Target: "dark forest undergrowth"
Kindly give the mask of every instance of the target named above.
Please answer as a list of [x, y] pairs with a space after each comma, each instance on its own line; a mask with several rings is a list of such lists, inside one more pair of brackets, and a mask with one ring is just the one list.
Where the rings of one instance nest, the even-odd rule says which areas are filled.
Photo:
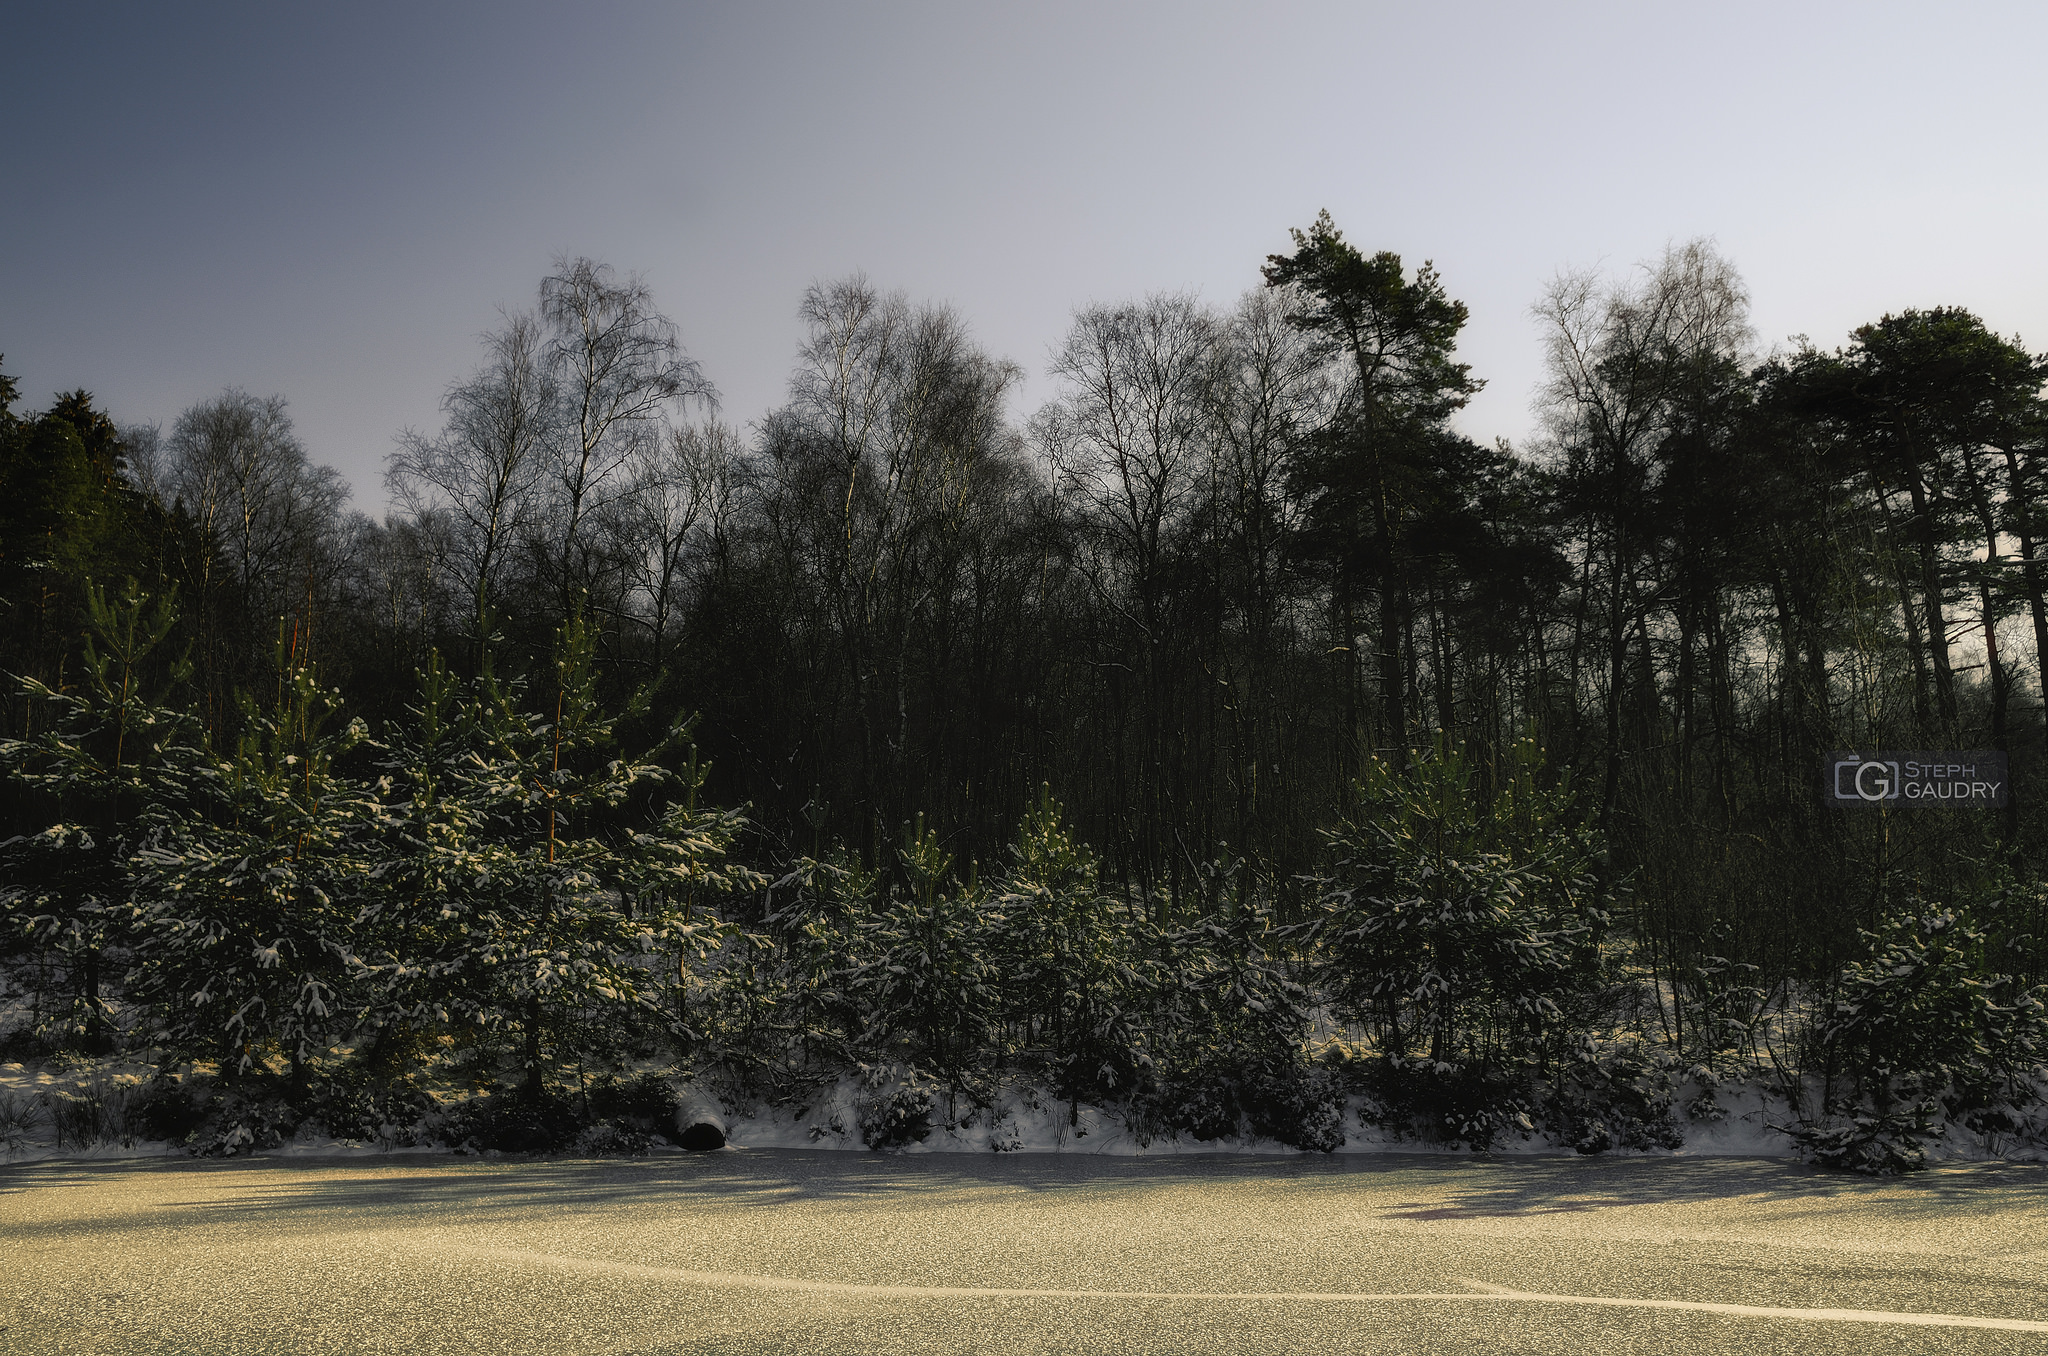
[[959, 863], [920, 821], [872, 866], [838, 848], [767, 874], [737, 862], [745, 817], [699, 803], [705, 775], [683, 724], [636, 759], [618, 756], [617, 717], [598, 700], [587, 636], [565, 624], [538, 712], [525, 682], [459, 681], [430, 663], [409, 716], [375, 738], [281, 646], [271, 705], [245, 708], [246, 736], [227, 754], [194, 737], [195, 711], [162, 701], [139, 675], [171, 619], [160, 605], [93, 596], [87, 683], [38, 696], [56, 709], [42, 737], [0, 747], [20, 785], [93, 814], [10, 842], [10, 909], [26, 932], [5, 972], [11, 999], [0, 1054], [90, 1069], [94, 1057], [149, 1061], [156, 1075], [0, 1094], [0, 1131], [20, 1150], [38, 1127], [61, 1147], [140, 1137], [214, 1155], [256, 1151], [304, 1137], [480, 1150], [641, 1152], [673, 1134], [681, 1099], [714, 1100], [733, 1118], [840, 1107], [813, 1123], [813, 1138], [899, 1149], [985, 1124], [1001, 1149], [1000, 1121], [1023, 1104], [1112, 1117], [1133, 1144], [1268, 1142], [1328, 1153], [1365, 1127], [1383, 1140], [1483, 1150], [1536, 1141], [1585, 1151], [1675, 1149], [1734, 1098], [1768, 1093], [1793, 1144], [1817, 1161], [1875, 1173], [1909, 1170], [1962, 1139], [2019, 1153], [2046, 1147], [2039, 1088], [2048, 1035], [2044, 991], [2005, 971], [2042, 901], [2009, 879], [1949, 900], [1903, 895], [1842, 968], [1813, 982], [1763, 981], [1755, 966], [1711, 953], [1674, 970], [1644, 938], [1641, 901], [1574, 786], [1528, 737], [1489, 767], [1443, 739], [1402, 766], [1374, 759], [1312, 873], [1282, 881], [1228, 857], [1199, 865], [1179, 894], [1122, 890], [1044, 790], [998, 863]]
[[[979, 348], [961, 317], [848, 279], [811, 288], [788, 402], [743, 431], [718, 420], [713, 388], [641, 281], [566, 257], [445, 396], [442, 429], [403, 432], [387, 469], [395, 511], [372, 522], [296, 439], [284, 399], [227, 390], [160, 428], [118, 428], [82, 390], [29, 414], [0, 375], [0, 763], [0, 1053], [41, 1067], [140, 1059], [152, 1078], [0, 1095], [8, 1144], [133, 1136], [234, 1153], [299, 1136], [541, 1150], [650, 1143], [686, 1095], [750, 1118], [844, 1103], [836, 1135], [884, 1148], [995, 1121], [1018, 1099], [1112, 1118], [1135, 1143], [1274, 1143], [1319, 1151], [1360, 1135], [1479, 1149], [1532, 1138], [1591, 1151], [1669, 1147], [1716, 1116], [1718, 1089], [1769, 1095], [1791, 1143], [1821, 1162], [1891, 1173], [1962, 1143], [2039, 1149], [2048, 848], [2043, 360], [1954, 308], [1882, 316], [1837, 349], [1758, 350], [1735, 267], [1700, 241], [1620, 278], [1563, 274], [1537, 303], [1550, 373], [1529, 445], [1479, 447], [1453, 426], [1480, 381], [1456, 355], [1466, 313], [1436, 271], [1356, 249], [1322, 216], [1233, 308], [1175, 295], [1083, 308], [1051, 361], [1056, 398], [1020, 423], [1007, 410], [1018, 369]], [[1995, 750], [2013, 773], [1998, 811], [1829, 809], [1819, 791], [1830, 749]]]

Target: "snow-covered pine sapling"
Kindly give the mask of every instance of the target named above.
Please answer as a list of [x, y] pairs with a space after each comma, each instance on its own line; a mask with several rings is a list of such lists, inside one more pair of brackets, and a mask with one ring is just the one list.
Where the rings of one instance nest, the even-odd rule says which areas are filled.
[[[435, 655], [419, 676], [419, 699], [387, 738], [378, 887], [363, 914], [363, 951], [375, 984], [371, 1025], [470, 1026], [519, 1034], [532, 1087], [545, 1073], [547, 1049], [580, 1042], [607, 1028], [662, 1023], [681, 968], [731, 931], [715, 911], [726, 892], [754, 887], [753, 875], [725, 860], [744, 818], [698, 803], [705, 769], [692, 755], [675, 774], [653, 761], [610, 757], [614, 719], [598, 707], [581, 630], [564, 628], [548, 718], [525, 709], [523, 684], [498, 682], [488, 671], [472, 685], [456, 680]], [[683, 722], [655, 755], [688, 743], [689, 726]]]
[[1310, 1020], [1310, 996], [1291, 972], [1292, 931], [1277, 927], [1268, 890], [1244, 861], [1227, 859], [1205, 865], [1207, 911], [1161, 934], [1151, 944], [1159, 968], [1145, 1022], [1155, 1090], [1146, 1113], [1202, 1139], [1248, 1133], [1327, 1152], [1343, 1142], [1341, 1097], [1330, 1079], [1307, 1066], [1304, 1046]]
[[698, 911], [723, 889], [752, 883], [724, 863], [724, 854], [743, 823], [737, 813], [704, 811], [695, 804], [703, 769], [689, 771], [686, 785], [652, 758], [619, 757], [615, 730], [620, 717], [645, 710], [644, 695], [617, 714], [600, 701], [589, 634], [579, 618], [560, 628], [541, 712], [523, 709], [523, 688], [485, 676], [478, 690], [476, 752], [466, 794], [478, 798], [487, 826], [489, 868], [478, 915], [468, 922], [470, 973], [481, 976], [490, 1024], [518, 1030], [528, 1091], [543, 1092], [552, 1058], [610, 1047], [639, 1025], [660, 1021], [686, 949], [713, 940], [721, 925]]
[[[662, 1005], [675, 1013], [674, 1036], [686, 1043], [692, 1036], [684, 1003], [693, 972], [702, 973], [708, 960], [730, 941], [741, 938], [740, 929], [720, 912], [732, 897], [762, 889], [768, 878], [732, 860], [733, 847], [747, 826], [743, 809], [707, 807], [700, 800], [708, 770], [690, 739], [694, 719], [674, 725], [663, 748], [688, 747], [687, 757], [676, 771], [667, 774], [659, 794], [667, 801], [648, 824], [633, 830], [615, 854], [615, 869], [634, 924], [634, 957], [650, 966], [650, 997], [657, 1002], [664, 987], [674, 994], [674, 1002]], [[762, 939], [742, 939], [751, 947]]]
[[[1172, 1017], [1161, 1025], [1185, 1038], [1191, 1037], [1232, 1063], [1255, 1062], [1271, 1068], [1295, 1063], [1309, 1023], [1309, 995], [1291, 975], [1283, 954], [1286, 938], [1276, 923], [1269, 899], [1248, 880], [1242, 888], [1217, 892], [1226, 907], [1217, 908], [1166, 934], [1162, 940], [1169, 970], [1161, 991]], [[1248, 871], [1242, 862], [1223, 862], [1209, 868], [1217, 877], [1242, 878]]]
[[1874, 1173], [1897, 1173], [1922, 1166], [1927, 1143], [1940, 1136], [1948, 1120], [2032, 1099], [2033, 1077], [2048, 1054], [2048, 986], [2027, 987], [1993, 968], [1984, 929], [1967, 908], [1915, 900], [1865, 935], [1870, 953], [1844, 968], [1816, 1033], [1828, 1086], [1822, 1114], [1795, 1132], [1811, 1155], [1823, 1163]]
[[[1756, 1065], [1756, 1031], [1769, 995], [1755, 981], [1760, 971], [1756, 965], [1736, 961], [1716, 952], [1703, 952], [1678, 970], [1675, 999], [1683, 1014], [1681, 1049], [1709, 1083], [1730, 1070], [1741, 1072]], [[1717, 924], [1709, 942], [1722, 950], [1729, 949], [1730, 934], [1725, 923]]]
[[1153, 929], [1145, 912], [1102, 890], [1095, 856], [1074, 837], [1048, 787], [1042, 787], [1038, 800], [1026, 814], [990, 907], [1001, 983], [1000, 1023], [1009, 1043], [1042, 1059], [1059, 1095], [1073, 1104], [1081, 1097], [1129, 1091], [1140, 1069], [1149, 1063], [1143, 1019], [1162, 974], [1146, 938]]
[[873, 1017], [873, 1034], [908, 1040], [914, 1057], [957, 1081], [984, 1053], [998, 1001], [999, 980], [988, 920], [981, 906], [986, 893], [972, 876], [962, 882], [953, 875], [953, 860], [919, 816], [914, 826], [907, 825], [887, 894], [864, 927], [867, 937], [860, 968], [848, 978], [851, 991]]
[[0, 764], [23, 791], [43, 827], [0, 846], [0, 871], [11, 888], [5, 896], [7, 931], [66, 959], [75, 974], [73, 1026], [95, 1048], [106, 1040], [106, 1005], [102, 990], [108, 952], [124, 943], [132, 923], [130, 858], [187, 805], [204, 772], [190, 711], [175, 704], [174, 695], [188, 678], [188, 665], [160, 653], [176, 622], [173, 593], [152, 597], [131, 587], [113, 601], [102, 588], [87, 584], [88, 634], [84, 648], [84, 682], [60, 692], [30, 678], [22, 681], [23, 694], [45, 710], [42, 732], [33, 738], [0, 741]]
[[823, 857], [802, 857], [766, 890], [765, 939], [750, 940], [720, 955], [714, 990], [726, 1014], [725, 1040], [753, 1062], [767, 1062], [787, 1051], [805, 1071], [858, 1064], [871, 1014], [863, 1011], [853, 988], [855, 979], [866, 972], [864, 949], [873, 939], [868, 928], [880, 888], [879, 877], [836, 845]]
[[374, 880], [363, 893], [356, 945], [365, 965], [364, 1034], [374, 1040], [390, 1029], [488, 1025], [493, 1014], [491, 973], [481, 957], [496, 896], [517, 874], [508, 869], [516, 852], [503, 831], [502, 808], [493, 798], [480, 705], [475, 691], [451, 675], [437, 652], [418, 675], [418, 699], [389, 729], [383, 742]]
[[129, 976], [134, 996], [151, 1005], [162, 1041], [177, 1055], [217, 1059], [224, 1075], [246, 1074], [280, 1053], [302, 1082], [310, 1059], [356, 1028], [362, 999], [355, 933], [358, 901], [375, 865], [369, 851], [376, 809], [374, 788], [341, 770], [337, 763], [369, 737], [360, 718], [341, 724], [339, 692], [321, 685], [294, 631], [288, 638], [281, 624], [275, 655], [274, 695], [268, 704], [244, 699], [241, 738], [232, 754], [210, 754], [211, 804], [172, 816], [136, 857], [136, 964]]
[[1357, 790], [1359, 810], [1328, 833], [1330, 866], [1317, 878], [1313, 938], [1321, 956], [1320, 978], [1340, 1014], [1369, 1028], [1384, 1055], [1482, 1071], [1554, 1060], [1559, 1040], [1600, 980], [1600, 937], [1608, 922], [1607, 899], [1596, 878], [1601, 846], [1564, 783], [1546, 788], [1539, 777], [1543, 757], [1533, 740], [1522, 740], [1484, 786], [1460, 748], [1443, 742], [1405, 771], [1375, 759]]

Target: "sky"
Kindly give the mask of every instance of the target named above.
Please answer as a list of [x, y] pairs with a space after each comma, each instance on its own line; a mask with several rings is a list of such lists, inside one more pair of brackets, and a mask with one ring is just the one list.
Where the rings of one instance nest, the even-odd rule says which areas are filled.
[[1460, 420], [1472, 437], [1528, 440], [1543, 366], [1531, 305], [1562, 268], [1628, 273], [1672, 244], [1708, 236], [1746, 278], [1760, 343], [1842, 345], [1853, 326], [1908, 307], [1964, 306], [2037, 352], [2048, 348], [2048, 5], [2026, 4], [1202, 4], [763, 3], [725, 5], [10, 5], [0, 48], [0, 350], [30, 409], [83, 386], [121, 421], [170, 425], [181, 410], [230, 386], [285, 397], [310, 455], [346, 474], [364, 511], [383, 511], [382, 463], [401, 429], [439, 427], [441, 393], [476, 366], [501, 310], [530, 307], [554, 256], [585, 255], [642, 275], [721, 394], [724, 417], [745, 427], [781, 400], [802, 332], [796, 309], [807, 285], [862, 270], [875, 284], [956, 308], [986, 348], [1023, 366], [1016, 418], [1054, 394], [1046, 363], [1078, 307], [1182, 290], [1223, 306], [1259, 282], [1259, 265], [1326, 207], [1354, 244], [1434, 265], [1471, 314], [1460, 352], [1487, 385]]

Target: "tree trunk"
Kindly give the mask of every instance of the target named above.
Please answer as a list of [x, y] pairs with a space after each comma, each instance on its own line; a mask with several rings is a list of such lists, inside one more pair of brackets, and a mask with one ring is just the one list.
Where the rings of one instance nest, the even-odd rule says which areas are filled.
[[[2040, 562], [2036, 559], [2031, 530], [2032, 506], [2017, 455], [2011, 447], [2001, 448], [2008, 473], [2008, 511], [2018, 539], [2021, 577], [2029, 603], [2037, 654], [2037, 670], [2048, 676], [2048, 599], [2044, 599], [2044, 590]], [[2048, 680], [2042, 683], [2044, 729], [2048, 729]]]
[[1928, 646], [1932, 662], [1943, 737], [1950, 740], [1957, 738], [1958, 713], [1945, 619], [1944, 596], [1933, 512], [1921, 479], [1917, 473], [1908, 477], [1907, 486], [1913, 509]]

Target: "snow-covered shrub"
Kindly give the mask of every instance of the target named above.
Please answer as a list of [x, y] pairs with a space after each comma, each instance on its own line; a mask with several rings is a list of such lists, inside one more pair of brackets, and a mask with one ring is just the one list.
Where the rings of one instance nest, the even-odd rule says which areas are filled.
[[1294, 977], [1289, 933], [1276, 924], [1270, 901], [1240, 863], [1223, 862], [1209, 868], [1209, 911], [1168, 928], [1148, 927], [1137, 932], [1143, 981], [1121, 995], [1133, 1041], [1133, 1076], [1117, 1089], [1103, 1088], [1098, 1096], [1115, 1093], [1140, 1140], [1182, 1134], [1200, 1140], [1240, 1137], [1268, 1138], [1306, 1149], [1329, 1151], [1342, 1143], [1343, 1093], [1338, 1082], [1306, 1062], [1304, 1050], [1312, 995]]
[[1157, 1079], [1129, 1100], [1125, 1115], [1141, 1145], [1160, 1137], [1184, 1134], [1198, 1141], [1209, 1142], [1249, 1133], [1249, 1126], [1238, 1100], [1234, 1084], [1221, 1078], [1177, 1070]]
[[1675, 1059], [1638, 1041], [1623, 1041], [1597, 1056], [1588, 1050], [1586, 1057], [1566, 1065], [1554, 1078], [1541, 1112], [1544, 1123], [1561, 1140], [1587, 1155], [1613, 1149], [1677, 1149], [1685, 1139], [1674, 1110], [1677, 1068]]
[[418, 1142], [420, 1127], [436, 1106], [432, 1098], [403, 1077], [379, 1077], [360, 1067], [351, 1067], [313, 1086], [300, 1100], [303, 1128], [309, 1124], [335, 1138], [392, 1145], [410, 1145]]
[[275, 1148], [295, 1136], [301, 1117], [278, 1090], [260, 1079], [215, 1087], [200, 1124], [185, 1138], [184, 1147], [195, 1156], [234, 1157]]
[[1941, 1134], [1942, 1117], [1938, 1101], [1929, 1099], [1907, 1105], [1893, 1104], [1883, 1111], [1853, 1110], [1795, 1128], [1793, 1135], [1808, 1158], [1817, 1164], [1875, 1176], [1897, 1175], [1925, 1168], [1927, 1145]]
[[1510, 1136], [1530, 1137], [1541, 1109], [1541, 1094], [1525, 1072], [1398, 1056], [1378, 1056], [1357, 1061], [1349, 1070], [1351, 1083], [1363, 1093], [1366, 1116], [1393, 1133], [1426, 1142], [1485, 1151]]
[[865, 1017], [864, 1046], [886, 1052], [891, 1037], [907, 1042], [914, 1060], [955, 1080], [985, 1059], [999, 1002], [1000, 979], [993, 917], [984, 907], [987, 893], [972, 882], [952, 878], [952, 860], [919, 819], [896, 854], [897, 871], [868, 915], [855, 924], [854, 953], [845, 969], [845, 992]]
[[483, 1146], [514, 1152], [544, 1153], [557, 1151], [574, 1142], [584, 1127], [570, 1100], [551, 1091], [536, 1093], [524, 1087], [495, 1094], [490, 1099], [489, 1132]]
[[586, 1127], [570, 1100], [548, 1089], [535, 1091], [523, 1086], [448, 1106], [428, 1125], [428, 1132], [451, 1148], [529, 1153], [552, 1153], [574, 1143]]
[[64, 1100], [62, 1109], [52, 1105], [53, 1119], [60, 1119], [59, 1142], [82, 1147], [102, 1139], [164, 1141], [195, 1155], [231, 1156], [277, 1146], [295, 1133], [303, 1117], [285, 1096], [285, 1087], [275, 1078], [245, 1079], [226, 1084], [210, 1079], [160, 1075], [144, 1083], [100, 1089], [102, 1096], [91, 1098], [92, 1084], [73, 1094], [54, 1094], [51, 1101]]
[[768, 890], [761, 937], [736, 939], [709, 969], [702, 999], [716, 1011], [700, 1053], [757, 1090], [801, 1098], [804, 1085], [852, 1066], [923, 1071], [898, 1088], [871, 1072], [864, 1104], [867, 1142], [900, 1144], [926, 1130], [926, 1080], [973, 1108], [994, 1104], [1000, 1080], [1022, 1078], [1076, 1109], [1081, 1101], [1120, 1105], [1145, 1134], [1263, 1134], [1324, 1147], [1340, 1132], [1341, 1115], [1306, 1087], [1301, 1052], [1308, 1003], [1263, 890], [1226, 864], [1212, 875], [1213, 911], [1166, 923], [1164, 901], [1130, 899], [1104, 887], [1094, 855], [1072, 837], [1052, 796], [1043, 793], [1022, 823], [1003, 872], [988, 886], [953, 875], [951, 858], [921, 825], [910, 827], [887, 867], [866, 870], [841, 855], [802, 860]]
[[200, 1128], [206, 1117], [205, 1101], [183, 1082], [173, 1077], [159, 1076], [137, 1087], [131, 1095], [128, 1110], [128, 1121], [138, 1138], [166, 1141], [174, 1145], [184, 1145]]
[[871, 1150], [897, 1149], [927, 1139], [932, 1131], [935, 1085], [915, 1068], [891, 1064], [864, 1066], [861, 1071], [861, 1090], [855, 1106], [862, 1142]]
[[1167, 978], [1159, 956], [1167, 949], [1144, 910], [1102, 888], [1094, 855], [1074, 838], [1049, 790], [1042, 788], [1038, 802], [1026, 815], [989, 911], [998, 973], [998, 1022], [1006, 1041], [1032, 1073], [1043, 1072], [1056, 1094], [1067, 1099], [1128, 1096], [1151, 1061], [1146, 1018]]
[[614, 1120], [600, 1122], [585, 1129], [576, 1138], [572, 1147], [579, 1154], [600, 1157], [635, 1157], [648, 1155], [653, 1145], [653, 1137], [646, 1131], [634, 1125]]
[[1395, 1126], [1423, 1136], [1479, 1146], [1526, 1127], [1542, 1101], [1537, 1077], [1569, 1060], [1575, 1036], [1593, 1024], [1604, 994], [1600, 940], [1609, 923], [1609, 897], [1597, 879], [1603, 850], [1598, 834], [1577, 810], [1568, 784], [1541, 785], [1542, 755], [1532, 740], [1524, 740], [1483, 780], [1459, 748], [1443, 743], [1404, 771], [1376, 759], [1357, 790], [1359, 809], [1327, 834], [1332, 864], [1311, 882], [1317, 892], [1307, 939], [1314, 951], [1316, 980], [1338, 1015], [1366, 1027], [1384, 1057], [1372, 1092]]
[[1280, 1104], [1287, 1118], [1274, 1125], [1273, 1136], [1282, 1142], [1307, 1151], [1331, 1153], [1345, 1144], [1344, 1119], [1346, 1101], [1340, 1088], [1328, 1076], [1317, 1071], [1307, 1071]]
[[1217, 910], [1162, 935], [1159, 958], [1160, 982], [1151, 992], [1145, 1031], [1166, 1124], [1206, 1139], [1216, 1130], [1271, 1138], [1300, 1147], [1326, 1150], [1341, 1142], [1341, 1111], [1331, 1114], [1332, 1085], [1305, 1062], [1303, 1044], [1308, 1025], [1309, 994], [1292, 976], [1282, 949], [1286, 938], [1273, 919], [1270, 904], [1248, 887], [1220, 893]]
[[680, 1101], [670, 1078], [649, 1071], [624, 1082], [607, 1073], [592, 1082], [584, 1094], [589, 1113], [596, 1122], [617, 1122], [644, 1132], [664, 1132], [674, 1125]]
[[1344, 1089], [1329, 1073], [1279, 1059], [1265, 1066], [1231, 1069], [1212, 1065], [1172, 1071], [1129, 1101], [1126, 1115], [1142, 1143], [1167, 1134], [1184, 1135], [1199, 1141], [1264, 1138], [1307, 1151], [1330, 1153], [1344, 1144]]
[[1968, 909], [1918, 902], [1865, 934], [1870, 955], [1845, 967], [1812, 1036], [1826, 1081], [1821, 1111], [1794, 1132], [1814, 1161], [1871, 1173], [1907, 1172], [1924, 1164], [1925, 1148], [1952, 1119], [1991, 1125], [1989, 1118], [2037, 1099], [2033, 1079], [2048, 1056], [2048, 986], [2026, 987], [1989, 966], [1987, 932]]

